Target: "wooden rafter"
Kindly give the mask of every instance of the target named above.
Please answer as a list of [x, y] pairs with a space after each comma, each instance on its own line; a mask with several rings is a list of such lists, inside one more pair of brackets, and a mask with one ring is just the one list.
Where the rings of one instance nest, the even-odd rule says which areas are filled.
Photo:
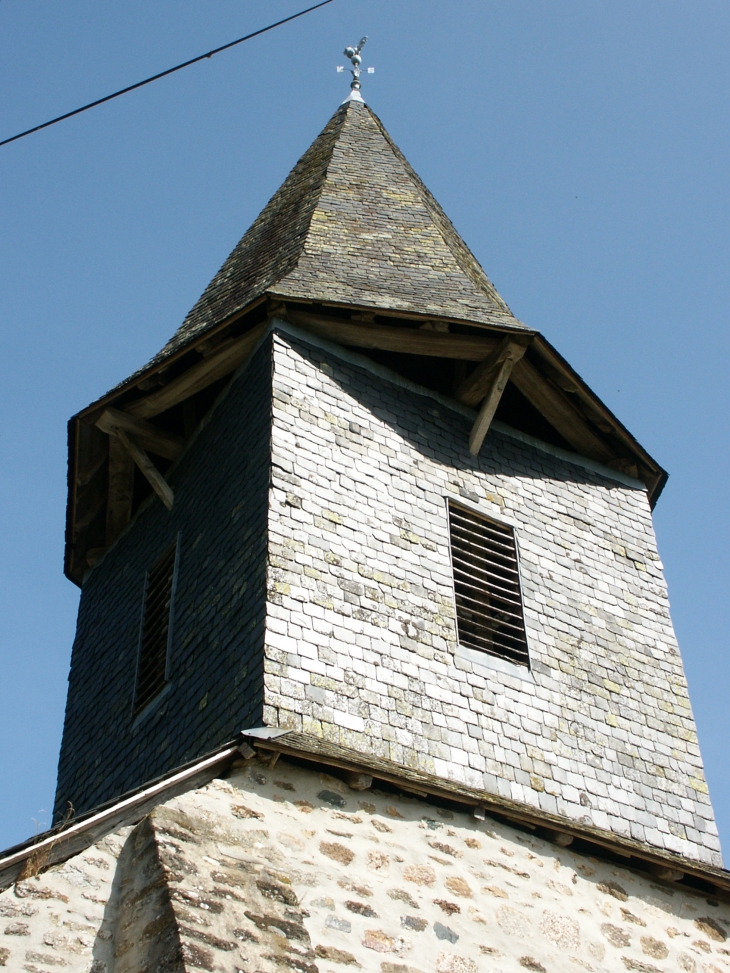
[[90, 502], [84, 504], [83, 509], [77, 512], [75, 523], [76, 533], [86, 530], [89, 526], [103, 510], [106, 503], [106, 499], [101, 493]]
[[152, 394], [130, 404], [124, 409], [129, 415], [139, 418], [150, 418], [171, 408], [229, 374], [245, 361], [256, 343], [265, 331], [266, 323], [261, 323], [230, 343], [226, 343], [198, 364], [193, 366], [182, 375]]
[[604, 441], [601, 437], [590, 428], [587, 422], [561, 392], [526, 359], [522, 358], [513, 369], [511, 379], [519, 390], [577, 452], [606, 464], [615, 459], [615, 453]]
[[[398, 312], [391, 326], [374, 322], [374, 312], [360, 313], [343, 305], [340, 316], [309, 313], [301, 303], [282, 303], [279, 297], [268, 306], [269, 320], [258, 324], [239, 337], [231, 337], [229, 328], [240, 312], [194, 346], [189, 345], [123, 389], [117, 390], [77, 416], [68, 528], [67, 571], [77, 581], [87, 563], [87, 544], [99, 543], [97, 526], [86, 536], [106, 506], [106, 546], [113, 542], [129, 520], [134, 462], [169, 509], [173, 500], [173, 492], [146, 452], [175, 461], [181, 453], [185, 440], [146, 421], [176, 406], [182, 406], [186, 441], [202, 416], [196, 414], [195, 394], [233, 373], [248, 358], [274, 318], [288, 320], [303, 330], [345, 346], [448, 359], [457, 363], [452, 368], [463, 376], [467, 362], [480, 362], [452, 394], [464, 404], [481, 408], [470, 437], [470, 449], [478, 452], [494, 416], [508, 379], [577, 452], [644, 480], [654, 502], [667, 476], [544, 338], [529, 330], [501, 329], [445, 318], [418, 328], [403, 326], [402, 317], [423, 322], [422, 316]], [[195, 358], [194, 351], [201, 357], [182, 374], [166, 382], [171, 363]], [[148, 394], [129, 403], [129, 394], [134, 385]], [[122, 409], [112, 407], [123, 392], [128, 401]], [[451, 333], [447, 329], [454, 324], [463, 332], [472, 324], [472, 333]], [[534, 341], [529, 360], [523, 356], [525, 346]], [[378, 320], [394, 315], [382, 310]], [[110, 444], [108, 473], [106, 441]]]

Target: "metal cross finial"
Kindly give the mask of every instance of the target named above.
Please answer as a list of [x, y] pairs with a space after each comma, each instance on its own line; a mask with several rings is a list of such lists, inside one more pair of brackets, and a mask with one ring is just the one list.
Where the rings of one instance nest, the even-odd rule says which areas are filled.
[[[363, 100], [359, 94], [361, 86], [360, 79], [362, 58], [360, 52], [367, 41], [369, 37], [363, 36], [356, 47], [349, 46], [345, 49], [344, 54], [351, 62], [353, 66], [351, 70], [352, 78], [351, 86], [352, 93], [350, 97], [354, 100]], [[374, 73], [374, 67], [367, 67], [367, 73]], [[341, 72], [345, 69], [338, 65], [337, 72]]]

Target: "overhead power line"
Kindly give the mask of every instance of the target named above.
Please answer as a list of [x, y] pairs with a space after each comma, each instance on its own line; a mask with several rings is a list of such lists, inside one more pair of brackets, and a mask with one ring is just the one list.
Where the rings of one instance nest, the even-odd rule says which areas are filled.
[[0, 141], [0, 147], [15, 141], [102, 104], [196, 63], [251, 39], [328, 4], [334, 0], [320, 0], [322, 1], [301, 11], [242, 37], [145, 79], [85, 105], [24, 131], [4, 140]]

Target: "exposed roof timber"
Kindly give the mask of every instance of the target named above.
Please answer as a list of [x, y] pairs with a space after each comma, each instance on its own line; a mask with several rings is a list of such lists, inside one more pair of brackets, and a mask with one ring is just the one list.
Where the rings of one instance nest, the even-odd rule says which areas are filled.
[[362, 323], [315, 315], [288, 308], [281, 315], [304, 330], [338, 343], [355, 347], [374, 349], [434, 357], [472, 361], [483, 361], [499, 344], [499, 336], [472, 336], [413, 328], [393, 327], [372, 323]]
[[480, 808], [518, 824], [578, 839], [588, 852], [600, 855], [602, 850], [611, 852], [638, 868], [646, 870], [655, 875], [662, 871], [676, 875], [679, 887], [692, 889], [692, 878], [706, 884], [725, 897], [730, 897], [730, 874], [727, 870], [654, 848], [637, 840], [536, 808], [530, 805], [435, 776], [379, 757], [372, 753], [365, 753], [324, 740], [309, 734], [291, 731], [272, 739], [263, 740], [250, 736], [248, 742], [259, 752], [288, 756], [354, 773], [366, 774], [421, 797], [434, 797], [475, 808]]
[[90, 525], [102, 511], [105, 507], [107, 500], [105, 496], [100, 489], [96, 489], [94, 498], [85, 503], [79, 502], [80, 512], [77, 508], [77, 515], [75, 519], [75, 526], [77, 531], [82, 531]]
[[39, 872], [68, 859], [119, 828], [137, 822], [163, 801], [201, 786], [225, 772], [233, 759], [240, 755], [242, 749], [251, 750], [239, 741], [229, 743], [215, 751], [140, 787], [71, 821], [64, 827], [56, 827], [0, 854], [0, 892], [17, 881], [26, 863], [35, 859], [42, 862]]
[[111, 545], [126, 527], [131, 518], [134, 484], [134, 471], [135, 465], [133, 459], [120, 439], [111, 435], [109, 443], [108, 491], [106, 517], [105, 542], [107, 547]]
[[511, 376], [513, 383], [575, 450], [580, 453], [607, 465], [615, 458], [615, 452], [603, 441], [601, 437], [593, 432], [568, 400], [562, 395], [558, 389], [551, 385], [534, 365], [524, 358], [516, 364]]
[[170, 460], [175, 460], [180, 456], [184, 448], [184, 438], [165, 431], [144, 420], [132, 416], [128, 413], [112, 408], [105, 410], [96, 422], [97, 427], [111, 436], [117, 435], [120, 430], [134, 437], [135, 442], [143, 448], [151, 451], [157, 455]]
[[115, 434], [121, 441], [134, 461], [148, 481], [153, 490], [160, 498], [168, 510], [172, 509], [174, 501], [173, 491], [158, 469], [152, 462], [143, 448], [130, 436], [119, 427]]
[[83, 512], [83, 493], [91, 484], [103, 482], [105, 489], [108, 454], [108, 439], [96, 428], [87, 424], [82, 424], [76, 416], [68, 422], [68, 439], [69, 457], [67, 479], [68, 490], [66, 516], [64, 566], [67, 577], [78, 584], [80, 579], [79, 564], [80, 559], [77, 541], [80, 531], [76, 525]]
[[[543, 337], [524, 328], [473, 327], [473, 322], [408, 315], [409, 325], [404, 326], [404, 315], [353, 307], [347, 309], [351, 317], [305, 311], [303, 301], [269, 302], [268, 315], [288, 319], [303, 330], [348, 346], [483, 363], [504, 342], [529, 343], [529, 353], [512, 367], [511, 381], [578, 453], [640, 478], [647, 486], [651, 503], [655, 503], [667, 475]], [[148, 421], [229, 375], [245, 361], [270, 322], [262, 319], [258, 301], [253, 324], [243, 313], [212, 332], [208, 330], [178, 353], [137, 376], [79, 414], [71, 424], [70, 449], [75, 453], [74, 441], [79, 443], [78, 455], [71, 461], [66, 563], [68, 576], [79, 583], [87, 564], [85, 544], [96, 548], [104, 536], [86, 542], [82, 536], [102, 513], [107, 489], [117, 509], [107, 524], [107, 547], [124, 527], [129, 480], [125, 488], [118, 479], [113, 488], [107, 474], [107, 437], [89, 423], [99, 422], [106, 427], [121, 422], [135, 443], [169, 459], [178, 454], [182, 440]], [[462, 385], [460, 400], [475, 405], [484, 397], [487, 364], [477, 367]], [[156, 375], [173, 375], [165, 385], [154, 381]], [[491, 406], [485, 406], [481, 426], [486, 422]], [[152, 389], [145, 396], [140, 385]], [[94, 538], [100, 532], [93, 526]]]
[[194, 365], [184, 373], [157, 391], [126, 406], [124, 410], [132, 416], [143, 418], [151, 418], [165, 411], [229, 374], [245, 361], [253, 347], [265, 330], [266, 322], [254, 327], [239, 338], [223, 343], [219, 349], [212, 352], [198, 364]]
[[647, 485], [652, 506], [656, 503], [668, 479], [668, 474], [641, 445], [623, 424], [590, 388], [555, 348], [542, 335], [538, 335], [533, 348], [540, 356], [542, 365], [553, 380], [569, 393], [574, 393], [588, 416], [602, 429], [610, 430], [629, 452], [637, 456], [643, 469], [640, 468], [640, 477]]
[[[193, 337], [162, 359], [155, 359], [116, 387], [78, 413], [76, 418], [95, 420], [103, 407], [119, 401], [123, 397], [173, 370], [187, 356], [194, 352], [202, 355], [208, 364], [213, 350], [225, 360], [224, 340], [232, 347], [234, 342], [227, 337], [230, 331], [245, 325], [245, 321], [264, 301], [270, 304], [269, 317], [275, 316], [276, 308], [282, 308], [281, 316], [286, 317], [280, 299], [272, 303], [275, 294], [269, 293], [261, 296], [255, 301], [200, 334], [197, 338]], [[318, 304], [346, 313], [370, 318], [374, 316], [399, 322], [406, 320], [425, 323], [433, 320], [446, 325], [454, 325], [485, 333], [485, 338], [491, 337], [493, 347], [508, 332], [517, 335], [538, 335], [523, 326], [495, 325], [439, 315], [425, 317], [417, 313], [327, 302]], [[160, 397], [147, 406], [125, 405], [125, 411], [143, 418], [150, 418], [171, 407], [163, 394], [177, 379], [160, 387], [153, 385]], [[292, 310], [313, 305], [313, 301], [288, 298], [286, 306]], [[175, 399], [173, 405], [200, 390], [196, 388], [181, 399]], [[251, 332], [245, 331], [240, 337], [245, 338]], [[210, 374], [202, 368], [199, 375]], [[211, 380], [226, 376], [227, 371]], [[183, 392], [185, 382], [178, 387]], [[154, 412], [140, 411], [153, 408]], [[207, 387], [206, 381], [200, 388]]]
[[225, 774], [237, 758], [252, 759], [257, 752], [267, 764], [273, 754], [304, 761], [311, 766], [372, 778], [394, 786], [404, 793], [449, 802], [453, 806], [478, 810], [540, 832], [565, 846], [567, 836], [579, 842], [580, 853], [605, 857], [607, 852], [622, 859], [625, 864], [678, 884], [684, 890], [730, 898], [730, 871], [657, 849], [633, 839], [540, 810], [532, 806], [415, 770], [381, 758], [296, 732], [262, 733], [262, 728], [242, 732], [237, 739], [194, 761], [90, 811], [63, 827], [43, 833], [28, 841], [0, 853], [0, 891], [16, 881], [26, 862], [35, 858], [43, 862], [40, 872], [68, 859], [122, 826], [136, 823], [156, 806]]
[[461, 385], [456, 397], [475, 405], [483, 400], [469, 437], [469, 450], [474, 455], [478, 455], [485, 437], [489, 429], [510, 376], [515, 366], [523, 356], [527, 348], [527, 342], [517, 342], [510, 336], [505, 338], [495, 351], [490, 354]]
[[[651, 500], [655, 503], [667, 480], [667, 474], [647, 452], [621, 422], [596, 395], [556, 349], [539, 332], [527, 331], [528, 335], [534, 336], [532, 351], [540, 360], [540, 366], [558, 389], [576, 397], [584, 413], [583, 417], [595, 423], [599, 430], [605, 433], [612, 433], [643, 461], [645, 468], [642, 478], [648, 481]], [[359, 313], [380, 319], [424, 321], [424, 316], [403, 310], [360, 308], [333, 302], [321, 302], [320, 306], [347, 313]], [[525, 333], [524, 327], [497, 326], [481, 322], [437, 315], [432, 320], [474, 331], [482, 331], [501, 337], [511, 332], [517, 337]], [[314, 303], [298, 299], [294, 301], [289, 298], [286, 306], [291, 310]], [[271, 297], [277, 296], [272, 288]]]
[[[80, 419], [84, 425], [95, 423], [106, 407], [114, 407], [129, 412], [129, 407], [132, 403], [149, 397], [150, 391], [163, 391], [178, 378], [186, 376], [195, 364], [208, 362], [214, 350], [223, 354], [225, 345], [232, 345], [237, 337], [246, 337], [253, 326], [253, 320], [260, 323], [261, 319], [253, 313], [265, 301], [263, 297], [249, 306], [182, 347], [161, 361], [154, 360], [80, 411], [71, 419], [70, 424]], [[152, 416], [142, 415], [138, 418], [151, 418]], [[184, 401], [186, 396], [177, 401]]]
[[101, 469], [106, 461], [106, 457], [103, 453], [94, 461], [79, 471], [75, 478], [76, 487], [80, 489], [87, 485]]
[[[600, 419], [605, 429], [593, 429], [589, 418], [562, 389], [524, 357], [513, 369], [511, 379], [517, 387], [576, 451], [609, 466], [626, 465], [628, 461], [620, 457], [612, 443], [606, 441], [601, 434], [608, 430], [619, 438], [625, 446], [644, 466], [639, 472], [650, 490], [652, 500], [657, 499], [652, 491], [663, 472], [646, 452], [572, 370], [567, 371], [553, 349], [537, 333], [522, 331], [523, 336], [532, 338], [536, 359], [547, 357], [552, 370], [564, 376], [564, 382], [580, 394], [580, 403]], [[297, 310], [295, 305], [288, 305], [280, 313], [293, 323], [322, 337], [351, 346], [481, 362], [497, 345], [497, 332], [485, 337], [390, 327], [373, 323], [364, 324], [321, 315], [314, 315]]]
[[303, 308], [315, 306], [340, 315], [349, 315], [353, 318], [371, 319], [390, 319], [401, 322], [406, 321], [422, 324], [429, 321], [445, 326], [451, 325], [464, 326], [477, 332], [482, 331], [499, 335], [510, 333], [517, 335], [534, 335], [539, 333], [516, 320], [496, 323], [492, 322], [477, 321], [470, 318], [452, 316], [435, 312], [428, 314], [401, 308], [385, 308], [321, 299], [307, 299], [278, 293], [274, 287], [268, 293], [268, 310], [271, 315], [278, 308]]
[[533, 336], [510, 336], [504, 337], [497, 349], [484, 359], [459, 385], [455, 391], [455, 398], [462, 403], [471, 407], [476, 407], [487, 394], [493, 381], [493, 372], [495, 367], [510, 358], [515, 362], [522, 356], [533, 339]]

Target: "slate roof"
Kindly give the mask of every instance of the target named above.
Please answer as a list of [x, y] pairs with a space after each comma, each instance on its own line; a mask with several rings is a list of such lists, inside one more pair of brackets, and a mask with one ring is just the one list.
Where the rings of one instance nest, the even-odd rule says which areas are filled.
[[503, 327], [522, 328], [430, 192], [415, 173], [372, 110], [363, 103], [349, 101], [340, 106], [222, 266], [176, 333], [153, 361], [161, 360], [266, 293], [276, 296], [463, 319]]

